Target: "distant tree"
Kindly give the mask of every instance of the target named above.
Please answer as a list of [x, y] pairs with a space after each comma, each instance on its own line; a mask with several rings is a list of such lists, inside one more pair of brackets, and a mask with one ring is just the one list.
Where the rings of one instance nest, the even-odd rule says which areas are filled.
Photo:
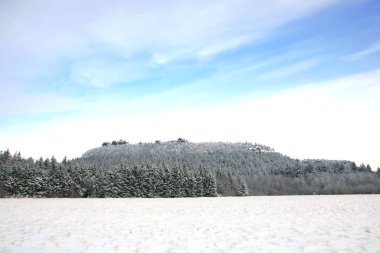
[[65, 156], [62, 161], [62, 163], [61, 161], [62, 165], [64, 165], [65, 166], [69, 164], [67, 157]]
[[195, 183], [194, 192], [196, 197], [203, 197], [204, 195], [203, 179], [202, 175], [199, 170], [198, 170], [195, 175]]
[[187, 142], [187, 140], [183, 138], [179, 138], [178, 137], [177, 142], [182, 143]]
[[358, 169], [362, 172], [367, 171], [367, 167], [362, 163], [359, 167]]
[[196, 181], [192, 173], [191, 174], [187, 171], [189, 170], [184, 170], [184, 177], [183, 184], [183, 188], [185, 192], [185, 196], [188, 197], [195, 197], [195, 191]]
[[164, 167], [163, 170], [163, 174], [162, 183], [161, 187], [162, 191], [161, 195], [164, 197], [172, 197], [173, 185], [172, 174], [170, 170], [166, 167]]
[[185, 196], [185, 192], [183, 188], [184, 182], [183, 184], [184, 176], [183, 171], [177, 167], [176, 166], [172, 169], [171, 173], [172, 185], [172, 189], [171, 196], [174, 197], [183, 197]]
[[310, 164], [308, 164], [305, 168], [305, 174], [310, 174], [314, 172], [314, 169], [312, 165]]
[[239, 196], [248, 196], [248, 188], [246, 183], [244, 182], [246, 181], [242, 181], [240, 184], [238, 194], [239, 192]]
[[58, 165], [58, 163], [57, 159], [53, 156], [52, 155], [51, 161], [51, 165], [53, 169], [56, 169]]
[[50, 169], [51, 167], [51, 163], [49, 158], [46, 158], [44, 161], [44, 165], [45, 169]]
[[207, 175], [206, 173], [204, 180], [203, 178], [204, 184], [204, 196], [207, 197], [215, 197], [218, 195], [217, 192], [217, 187], [216, 180], [215, 176], [209, 173]]
[[144, 192], [145, 196], [151, 198], [156, 197], [158, 196], [157, 191], [157, 182], [158, 182], [155, 169], [154, 169], [149, 166], [148, 165], [145, 169], [144, 178], [144, 185], [145, 189]]
[[358, 169], [358, 168], [355, 162], [352, 162], [351, 165], [351, 170], [353, 171], [357, 171]]
[[6, 163], [9, 159], [10, 161], [11, 155], [11, 154], [8, 148], [5, 152], [1, 152], [0, 155], [0, 162], [2, 163]]
[[119, 139], [121, 140], [117, 141], [117, 145], [125, 145], [129, 143], [125, 140]]

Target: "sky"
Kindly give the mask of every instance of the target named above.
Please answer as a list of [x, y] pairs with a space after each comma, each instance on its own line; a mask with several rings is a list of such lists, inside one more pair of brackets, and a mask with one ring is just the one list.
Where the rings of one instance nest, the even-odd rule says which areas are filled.
[[24, 157], [77, 158], [89, 149], [99, 147], [102, 142], [123, 139], [131, 143], [173, 140], [181, 137], [193, 142], [223, 141], [228, 142], [249, 142], [267, 145], [279, 152], [294, 158], [348, 160], [371, 165], [374, 170], [380, 165], [380, 2], [376, 0], [318, 0], [312, 1], [290, 0], [219, 0], [169, 1], [149, 0], [145, 1], [91, 0], [16, 0], [0, 0], [0, 150], [20, 151]]

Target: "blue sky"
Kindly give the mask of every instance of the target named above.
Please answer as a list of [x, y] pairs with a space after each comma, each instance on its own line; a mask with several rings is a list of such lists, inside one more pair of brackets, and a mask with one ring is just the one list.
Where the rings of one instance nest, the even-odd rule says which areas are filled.
[[297, 158], [343, 159], [369, 163], [374, 167], [380, 166], [379, 150], [380, 104], [380, 3], [374, 0], [266, 1], [243, 0], [195, 1], [23, 1], [0, 1], [0, 150], [20, 151], [26, 156], [78, 157], [89, 148], [99, 146], [103, 141], [123, 138], [131, 142], [177, 139], [181, 136], [192, 141], [250, 141], [272, 146], [278, 151]]

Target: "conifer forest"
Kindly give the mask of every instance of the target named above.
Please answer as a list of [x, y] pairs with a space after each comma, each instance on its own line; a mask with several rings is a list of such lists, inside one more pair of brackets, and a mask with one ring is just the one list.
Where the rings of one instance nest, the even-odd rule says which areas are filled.
[[369, 194], [380, 193], [380, 170], [375, 171], [368, 165], [357, 165], [352, 161], [316, 160], [298, 160], [283, 155], [264, 145], [248, 143], [192, 143], [182, 138], [174, 141], [131, 144], [124, 140], [105, 142], [99, 147], [88, 151], [78, 158], [59, 161], [54, 158], [39, 159], [25, 158], [19, 153], [12, 153], [8, 150], [0, 152], [0, 197], [67, 198], [127, 198], [132, 197], [143, 198], [203, 197], [265, 195], [345, 194]]

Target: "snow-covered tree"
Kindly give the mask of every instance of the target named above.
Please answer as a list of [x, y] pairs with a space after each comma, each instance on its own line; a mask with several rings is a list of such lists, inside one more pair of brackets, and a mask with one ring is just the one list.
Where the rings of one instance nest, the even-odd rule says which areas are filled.
[[239, 189], [239, 196], [248, 196], [249, 192], [248, 194], [248, 188], [246, 182], [242, 181], [240, 184]]

